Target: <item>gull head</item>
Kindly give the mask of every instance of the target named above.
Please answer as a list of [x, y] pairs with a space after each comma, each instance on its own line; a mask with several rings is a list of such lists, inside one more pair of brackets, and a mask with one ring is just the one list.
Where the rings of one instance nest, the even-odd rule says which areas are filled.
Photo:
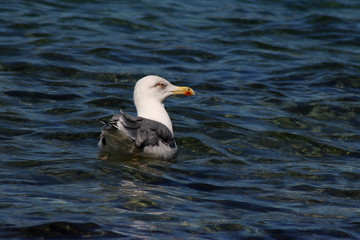
[[137, 111], [138, 116], [160, 122], [167, 126], [170, 131], [173, 132], [171, 120], [165, 108], [163, 103], [165, 99], [172, 95], [182, 94], [183, 95], [195, 95], [194, 90], [188, 87], [181, 87], [175, 86], [165, 79], [154, 75], [150, 75], [142, 78], [136, 84], [134, 90], [134, 101]]
[[194, 90], [189, 87], [183, 87], [175, 86], [165, 79], [158, 76], [150, 75], [144, 77], [137, 81], [134, 90], [134, 99], [136, 106], [138, 102], [147, 101], [153, 101], [163, 103], [165, 99], [172, 95], [195, 95]]

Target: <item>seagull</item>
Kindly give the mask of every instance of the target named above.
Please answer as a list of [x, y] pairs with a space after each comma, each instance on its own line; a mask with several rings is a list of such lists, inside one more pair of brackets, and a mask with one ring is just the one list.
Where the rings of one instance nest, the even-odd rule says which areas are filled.
[[175, 86], [165, 79], [161, 77], [153, 75], [149, 75], [144, 77], [137, 81], [134, 90], [134, 101], [137, 112], [137, 116], [130, 115], [122, 111], [113, 115], [109, 121], [100, 121], [105, 125], [101, 133], [98, 145], [101, 152], [106, 153], [134, 154], [139, 154], [158, 159], [169, 160], [175, 157], [178, 148], [175, 141], [172, 123], [163, 103], [169, 96], [176, 95], [187, 95], [185, 96], [195, 95], [194, 90], [189, 87], [181, 87]]

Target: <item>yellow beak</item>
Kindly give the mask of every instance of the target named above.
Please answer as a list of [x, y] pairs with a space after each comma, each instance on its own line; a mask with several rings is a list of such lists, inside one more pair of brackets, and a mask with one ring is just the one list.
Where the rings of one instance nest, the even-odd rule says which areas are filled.
[[195, 91], [192, 88], [188, 87], [177, 87], [177, 89], [173, 91], [173, 94], [176, 95], [187, 95], [185, 96], [195, 95]]

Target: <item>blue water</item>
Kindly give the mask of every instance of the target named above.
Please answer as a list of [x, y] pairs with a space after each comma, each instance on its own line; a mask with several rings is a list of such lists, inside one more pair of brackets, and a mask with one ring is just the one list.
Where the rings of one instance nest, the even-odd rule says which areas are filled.
[[[360, 47], [360, 3], [354, 0], [294, 1], [237, 0], [222, 1], [90, 1], [21, 0], [1, 2], [0, 14], [0, 238], [9, 239], [105, 239], [359, 239], [360, 229]], [[176, 158], [166, 162], [153, 159], [134, 159], [123, 157], [105, 160], [99, 159], [97, 143], [101, 128], [100, 120], [109, 118], [120, 109], [135, 114], [132, 98], [133, 87], [137, 80], [148, 74], [157, 74], [176, 84], [192, 87], [197, 96], [168, 98], [166, 105], [172, 119], [179, 151]]]

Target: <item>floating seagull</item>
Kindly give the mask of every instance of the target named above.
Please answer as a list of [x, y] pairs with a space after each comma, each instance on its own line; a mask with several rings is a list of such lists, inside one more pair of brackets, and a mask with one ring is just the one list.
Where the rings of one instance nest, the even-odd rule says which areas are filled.
[[169, 96], [178, 94], [187, 95], [195, 95], [194, 90], [188, 87], [178, 87], [173, 85], [165, 79], [157, 76], [150, 75], [138, 80], [134, 89], [134, 101], [137, 111], [138, 116], [134, 116], [127, 114], [122, 111], [116, 114], [108, 121], [102, 121], [105, 126], [102, 131], [98, 145], [102, 152], [110, 153], [114, 152], [123, 153], [141, 153], [147, 156], [168, 160], [174, 157], [177, 151], [177, 147], [174, 136], [172, 123], [163, 103]]

